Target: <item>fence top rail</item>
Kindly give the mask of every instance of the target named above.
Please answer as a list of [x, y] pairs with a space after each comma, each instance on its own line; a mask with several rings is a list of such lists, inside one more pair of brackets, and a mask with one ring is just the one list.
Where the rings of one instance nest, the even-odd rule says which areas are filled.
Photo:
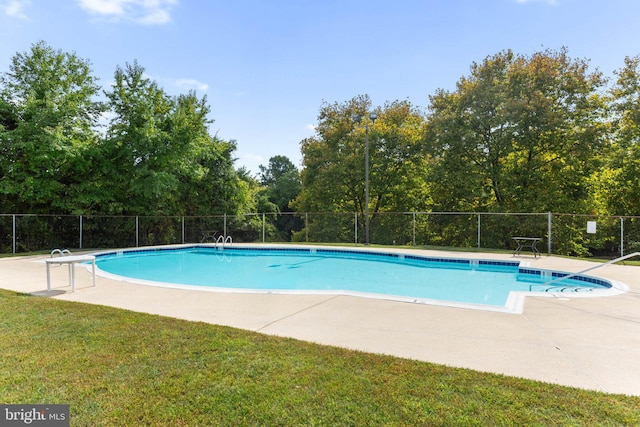
[[507, 212], [458, 212], [436, 211], [410, 211], [402, 212], [386, 211], [384, 212], [376, 212], [376, 214], [400, 214], [411, 215], [415, 214], [426, 215], [485, 215], [522, 216], [526, 215], [535, 216], [548, 216], [548, 213], [541, 213]]
[[[318, 212], [255, 212], [240, 214], [187, 215], [113, 215], [91, 214], [45, 214], [23, 213], [0, 213], [0, 217], [28, 217], [73, 218], [155, 218], [195, 219], [193, 218], [212, 219], [227, 217], [239, 217], [269, 215], [304, 215], [308, 214], [321, 215], [346, 215], [363, 214], [359, 212], [339, 212], [322, 211]], [[490, 216], [494, 215], [511, 216], [546, 216], [550, 215], [558, 217], [561, 216], [612, 219], [639, 219], [640, 215], [610, 215], [567, 213], [539, 212], [460, 212], [438, 211], [407, 211], [403, 212], [395, 211], [386, 211], [382, 212], [378, 211], [376, 215], [402, 214], [403, 215], [471, 215]]]
[[640, 215], [609, 215], [587, 214], [564, 213], [554, 213], [553, 216], [566, 216], [579, 217], [598, 218], [621, 219], [636, 219], [640, 218]]

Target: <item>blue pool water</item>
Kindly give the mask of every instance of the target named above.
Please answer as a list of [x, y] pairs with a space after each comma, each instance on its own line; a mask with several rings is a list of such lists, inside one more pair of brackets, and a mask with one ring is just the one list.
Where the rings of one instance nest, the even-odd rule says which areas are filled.
[[518, 262], [435, 258], [405, 254], [334, 249], [286, 249], [229, 247], [222, 250], [205, 246], [195, 246], [184, 248], [137, 250], [99, 254], [95, 262], [100, 270], [117, 276], [155, 282], [239, 290], [268, 291], [305, 291], [343, 293], [360, 293], [401, 297], [418, 300], [438, 300], [503, 307], [512, 291], [537, 292], [578, 292], [610, 288], [611, 284], [604, 280], [585, 276], [562, 280], [551, 285], [545, 284], [567, 273], [521, 268]]

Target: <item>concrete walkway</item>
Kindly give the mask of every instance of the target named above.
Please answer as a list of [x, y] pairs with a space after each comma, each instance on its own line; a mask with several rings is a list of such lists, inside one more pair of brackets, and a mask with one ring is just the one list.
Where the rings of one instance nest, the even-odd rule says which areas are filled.
[[[575, 299], [563, 293], [559, 298], [527, 297], [523, 314], [514, 314], [338, 295], [302, 295], [223, 293], [147, 286], [97, 277], [97, 287], [92, 287], [91, 273], [83, 266], [76, 267], [77, 291], [70, 293], [67, 267], [52, 267], [53, 290], [47, 294], [45, 266], [42, 255], [0, 259], [0, 288], [49, 296], [57, 299], [97, 304], [197, 321], [230, 326], [263, 333], [353, 349], [526, 378], [612, 393], [640, 395], [640, 267], [613, 265], [602, 267], [588, 274], [620, 281], [630, 288], [623, 295]], [[577, 272], [595, 265], [584, 261], [544, 256], [537, 258], [523, 254], [515, 259], [530, 263], [531, 267]], [[418, 251], [426, 255], [514, 260], [511, 255]]]

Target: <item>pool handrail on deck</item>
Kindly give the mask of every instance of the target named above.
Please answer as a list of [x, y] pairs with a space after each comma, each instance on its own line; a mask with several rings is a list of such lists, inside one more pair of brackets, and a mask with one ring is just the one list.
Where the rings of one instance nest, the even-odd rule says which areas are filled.
[[634, 253], [619, 257], [615, 259], [602, 264], [597, 265], [593, 267], [588, 268], [578, 272], [572, 273], [566, 275], [552, 280], [543, 284], [542, 286], [546, 286], [562, 280], [569, 279], [573, 277], [578, 276], [582, 274], [605, 266], [610, 265], [623, 260], [637, 256], [640, 256], [640, 252], [634, 252]]

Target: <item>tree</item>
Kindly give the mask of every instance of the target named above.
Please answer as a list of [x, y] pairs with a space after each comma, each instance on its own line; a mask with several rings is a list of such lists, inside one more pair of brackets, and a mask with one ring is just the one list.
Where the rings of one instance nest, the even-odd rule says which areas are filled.
[[301, 173], [303, 188], [295, 203], [296, 209], [308, 211], [356, 212], [363, 218], [365, 210], [365, 156], [366, 128], [353, 120], [354, 114], [368, 119], [370, 110], [377, 113], [376, 123], [369, 122], [370, 168], [370, 210], [373, 240], [381, 241], [384, 237], [382, 231], [376, 236], [374, 228], [381, 212], [422, 210], [429, 204], [428, 187], [424, 179], [429, 160], [421, 151], [425, 123], [423, 115], [407, 101], [388, 102], [384, 106], [373, 109], [368, 96], [359, 96], [341, 104], [323, 104], [318, 117], [317, 136], [302, 141], [303, 169]]
[[98, 136], [94, 130], [103, 106], [94, 99], [99, 89], [88, 62], [71, 53], [55, 50], [42, 41], [32, 45], [30, 52], [18, 53], [12, 58], [9, 70], [0, 77], [0, 139], [2, 155], [0, 169], [3, 177], [0, 181], [0, 192], [3, 196], [3, 211], [38, 213], [60, 213], [81, 212], [92, 205], [92, 155]]
[[173, 107], [171, 100], [156, 83], [145, 77], [143, 68], [135, 60], [133, 64], [126, 64], [125, 68], [117, 67], [111, 92], [105, 93], [109, 101], [109, 108], [115, 114], [109, 125], [103, 149], [107, 161], [103, 164], [108, 168], [103, 172], [112, 192], [112, 202], [104, 208], [111, 213], [126, 214], [149, 214], [168, 213], [178, 182], [169, 166], [172, 161], [172, 142], [168, 130], [170, 113]]
[[157, 84], [146, 77], [144, 68], [135, 62], [116, 69], [112, 90], [106, 93], [109, 100], [109, 106], [115, 114], [109, 126], [103, 148], [106, 169], [102, 171], [111, 191], [110, 202], [103, 208], [108, 212], [121, 214], [204, 215], [214, 213], [233, 213], [247, 206], [247, 188], [242, 185], [233, 168], [232, 154], [236, 147], [234, 142], [226, 142], [210, 136], [208, 132], [210, 110], [205, 97], [199, 99], [193, 92], [170, 98]]
[[301, 190], [302, 185], [300, 181], [299, 172], [293, 163], [285, 156], [275, 156], [270, 158], [268, 166], [260, 165], [260, 182], [266, 188], [266, 192], [269, 200], [276, 205], [280, 212], [290, 212], [293, 210], [289, 207], [289, 203], [297, 197]]
[[605, 84], [600, 72], [588, 73], [588, 61], [572, 59], [564, 50], [538, 52], [528, 57], [505, 51], [486, 58], [481, 64], [472, 64], [470, 76], [459, 79], [455, 93], [441, 90], [431, 97], [428, 143], [437, 162], [430, 179], [436, 189], [434, 193], [435, 202], [442, 210], [528, 212], [553, 211], [588, 212], [590, 204], [589, 178], [598, 169], [597, 154], [605, 142], [604, 101], [597, 91]]
[[213, 213], [243, 213], [250, 210], [252, 194], [233, 166], [233, 154], [236, 149], [236, 141], [225, 141], [209, 134], [208, 127], [211, 122], [207, 117], [210, 111], [205, 97], [198, 99], [194, 92], [173, 98], [174, 106], [169, 116], [168, 132], [171, 140], [172, 160], [167, 167], [176, 177], [178, 181], [176, 201], [173, 211], [185, 215], [209, 215]]
[[233, 166], [233, 154], [236, 149], [235, 141], [227, 141], [221, 140], [216, 137], [211, 137], [203, 147], [199, 155], [193, 162], [202, 167], [202, 174], [183, 180], [180, 191], [182, 198], [181, 206], [189, 206], [188, 210], [179, 213], [189, 215], [204, 215], [221, 214], [238, 215], [253, 211], [255, 204], [254, 196], [255, 190], [252, 182], [243, 175], [241, 171], [236, 171]]
[[[302, 187], [299, 171], [287, 156], [275, 156], [270, 158], [268, 166], [260, 165], [260, 182], [264, 191], [258, 193], [258, 197], [265, 197], [271, 206], [276, 209], [268, 212], [277, 212], [284, 215], [278, 215], [275, 221], [275, 227], [280, 233], [279, 238], [286, 241], [290, 241], [294, 230], [302, 228], [301, 220], [293, 215], [294, 210], [289, 204], [300, 194]], [[269, 206], [263, 204], [263, 209]]]
[[625, 58], [625, 64], [623, 68], [616, 72], [617, 79], [610, 91], [610, 102], [613, 115], [612, 120], [612, 129], [613, 145], [611, 151], [606, 157], [606, 165], [593, 181], [597, 189], [598, 200], [604, 214], [615, 215], [637, 215], [640, 210], [640, 56]]

